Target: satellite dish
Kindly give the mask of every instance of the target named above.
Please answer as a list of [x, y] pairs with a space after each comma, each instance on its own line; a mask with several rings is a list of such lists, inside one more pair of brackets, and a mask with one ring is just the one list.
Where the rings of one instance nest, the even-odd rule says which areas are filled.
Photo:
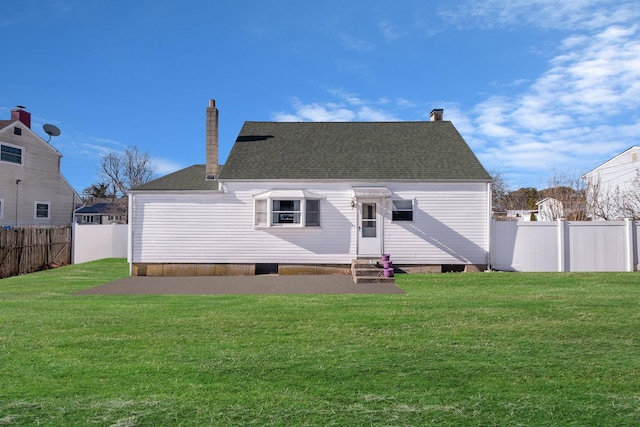
[[50, 139], [46, 142], [49, 142], [53, 136], [59, 136], [61, 133], [60, 129], [54, 125], [50, 124], [44, 124], [43, 126], [44, 132], [48, 134]]

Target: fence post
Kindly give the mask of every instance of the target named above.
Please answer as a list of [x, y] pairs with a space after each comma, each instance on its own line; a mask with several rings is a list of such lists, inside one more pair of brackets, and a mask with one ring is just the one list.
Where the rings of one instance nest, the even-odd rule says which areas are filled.
[[558, 218], [556, 222], [558, 226], [558, 272], [566, 272], [566, 262], [569, 255], [567, 252], [567, 246], [565, 240], [565, 234], [566, 222], [563, 218]]
[[635, 249], [636, 245], [634, 232], [635, 226], [635, 220], [628, 218], [625, 219], [626, 231], [625, 235], [626, 253], [626, 270], [631, 272], [635, 271]]
[[77, 237], [76, 228], [77, 224], [76, 222], [72, 222], [71, 235], [71, 265], [75, 264], [75, 253], [77, 245], [76, 244], [76, 235]]

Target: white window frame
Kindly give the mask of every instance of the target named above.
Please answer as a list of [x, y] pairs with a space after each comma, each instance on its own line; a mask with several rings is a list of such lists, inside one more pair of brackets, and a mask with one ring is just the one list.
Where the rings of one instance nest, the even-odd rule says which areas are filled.
[[2, 160], [1, 155], [0, 153], [0, 162], [5, 163], [16, 165], [23, 165], [24, 163], [25, 150], [24, 147], [4, 142], [0, 142], [0, 152], [1, 150], [1, 146], [5, 146], [20, 150], [20, 162], [18, 163], [11, 161], [6, 160]]
[[[321, 202], [322, 196], [303, 190], [276, 190], [254, 196], [254, 228], [313, 228], [321, 226]], [[287, 202], [298, 202], [295, 210], [276, 210], [277, 204], [284, 201]], [[280, 222], [276, 220], [276, 215], [285, 215], [288, 214], [293, 215], [293, 222]], [[307, 201], [312, 201], [317, 202], [317, 209], [313, 210], [309, 210], [315, 207]], [[315, 221], [309, 220], [312, 214], [318, 219]], [[298, 222], [294, 221], [299, 218]]]
[[[415, 208], [414, 210], [415, 204], [415, 199], [393, 199], [392, 202], [392, 222], [413, 222], [414, 220]], [[394, 218], [396, 212], [411, 212], [411, 219], [398, 219]], [[412, 204], [410, 208], [396, 206], [396, 202], [408, 203]]]
[[[50, 202], [40, 201], [35, 201], [34, 204], [34, 219], [39, 220], [47, 220], [51, 218], [51, 204]], [[46, 205], [47, 207], [47, 216], [45, 217], [39, 217], [38, 214], [38, 205]]]

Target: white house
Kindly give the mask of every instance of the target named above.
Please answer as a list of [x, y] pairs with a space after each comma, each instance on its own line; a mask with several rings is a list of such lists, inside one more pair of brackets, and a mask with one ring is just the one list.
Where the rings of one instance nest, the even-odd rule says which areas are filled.
[[458, 266], [468, 270], [485, 269], [489, 262], [491, 203], [491, 178], [450, 121], [442, 121], [442, 110], [433, 110], [431, 122], [245, 122], [224, 166], [218, 167], [217, 112], [213, 99], [207, 109], [207, 164], [195, 165], [132, 189], [129, 194], [130, 264], [133, 275], [251, 274], [265, 265], [296, 266], [302, 271], [307, 267], [350, 265], [351, 259], [391, 254], [395, 266], [430, 266], [436, 269]]
[[554, 198], [550, 197], [546, 197], [538, 201], [537, 200], [538, 211], [536, 217], [537, 221], [554, 221], [564, 217], [564, 208], [562, 202]]
[[617, 220], [627, 218], [637, 218], [640, 213], [640, 146], [633, 146], [587, 173], [583, 177], [587, 184], [587, 195], [588, 215], [595, 220]]
[[60, 171], [61, 153], [31, 129], [31, 114], [21, 106], [11, 111], [11, 120], [0, 120], [0, 225], [5, 226], [40, 225], [66, 225], [72, 223], [74, 210], [81, 201], [79, 196], [62, 175]]
[[537, 217], [537, 210], [523, 209], [517, 210], [506, 210], [506, 216], [508, 220], [512, 220], [523, 221], [528, 222], [533, 220], [535, 221]]

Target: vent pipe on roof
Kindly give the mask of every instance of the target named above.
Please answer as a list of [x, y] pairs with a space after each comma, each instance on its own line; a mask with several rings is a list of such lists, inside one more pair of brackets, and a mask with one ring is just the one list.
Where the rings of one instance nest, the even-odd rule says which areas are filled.
[[11, 120], [13, 121], [18, 120], [20, 121], [28, 127], [30, 128], [31, 126], [31, 113], [24, 111], [26, 107], [22, 106], [17, 106], [16, 108], [11, 110]]
[[430, 114], [430, 121], [442, 121], [443, 119], [443, 109], [433, 109]]
[[215, 106], [215, 100], [211, 99], [209, 101], [209, 105], [206, 110], [206, 179], [211, 180], [216, 179], [219, 173], [218, 156], [218, 110]]

